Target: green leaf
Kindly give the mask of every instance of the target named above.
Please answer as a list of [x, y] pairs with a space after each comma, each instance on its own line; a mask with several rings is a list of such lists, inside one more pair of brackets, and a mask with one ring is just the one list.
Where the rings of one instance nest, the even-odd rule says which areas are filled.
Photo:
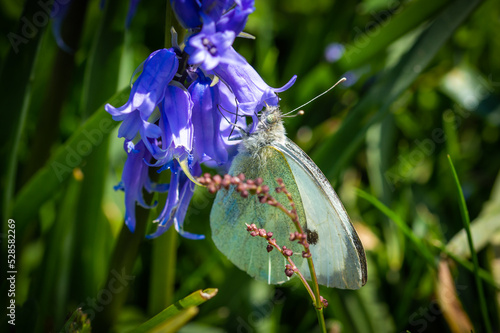
[[[109, 261], [112, 249], [112, 235], [110, 227], [105, 218], [102, 208], [103, 194], [109, 167], [109, 140], [107, 136], [102, 139], [102, 144], [94, 148], [93, 154], [88, 157], [85, 164], [81, 166], [85, 178], [81, 189], [77, 213], [76, 246], [80, 249], [75, 258], [74, 285], [83, 285], [83, 288], [75, 289], [77, 299], [96, 294], [108, 275]], [[120, 84], [121, 64], [125, 50], [125, 21], [128, 7], [128, 3], [118, 0], [107, 0], [105, 4], [104, 12], [101, 18], [99, 29], [94, 37], [89, 59], [86, 64], [82, 98], [82, 109], [84, 118], [90, 116], [92, 112], [116, 92]], [[119, 107], [122, 104], [111, 104]]]
[[[189, 310], [205, 302], [213, 297], [217, 294], [218, 290], [214, 288], [202, 290], [196, 291], [184, 298], [176, 302], [149, 320], [133, 330], [129, 333], [138, 333], [156, 331], [156, 329], [162, 326], [184, 323], [196, 314], [193, 310]], [[178, 328], [180, 326], [174, 326]]]
[[[0, 133], [2, 133], [2, 145], [0, 149], [0, 186], [2, 190], [0, 196], [0, 209], [2, 216], [2, 221], [7, 221], [12, 208], [12, 199], [17, 169], [17, 159], [19, 143], [26, 121], [28, 108], [31, 98], [31, 90], [33, 83], [32, 73], [38, 54], [40, 44], [45, 28], [36, 29], [34, 34], [29, 36], [29, 39], [24, 37], [25, 22], [21, 20], [16, 31], [7, 34], [11, 47], [3, 65], [0, 77], [0, 100], [2, 100], [2, 109], [7, 111], [2, 113], [2, 120], [0, 124]], [[36, 0], [25, 1], [25, 6], [20, 18], [32, 17], [40, 10]]]
[[76, 250], [74, 241], [75, 235], [74, 231], [76, 226], [76, 208], [78, 204], [78, 197], [81, 186], [81, 179], [76, 179], [72, 177], [69, 181], [62, 200], [55, 222], [50, 230], [47, 234], [47, 249], [44, 253], [44, 259], [40, 276], [34, 280], [39, 290], [37, 297], [39, 304], [45, 305], [40, 307], [44, 317], [51, 317], [57, 327], [62, 324], [67, 311], [66, 307], [71, 283], [71, 271], [73, 263], [73, 258]]
[[[104, 140], [115, 127], [118, 123], [114, 122], [109, 114], [104, 111], [104, 104], [97, 109], [97, 110], [53, 155], [43, 168], [39, 170], [23, 188], [19, 192], [15, 199], [12, 215], [16, 217], [18, 232], [22, 234], [26, 226], [37, 216], [39, 208], [44, 202], [58, 191], [61, 185], [68, 177], [74, 168], [78, 167], [92, 154], [96, 147], [102, 144]], [[108, 100], [109, 103], [115, 105], [123, 105], [128, 99], [129, 89], [127, 87]], [[90, 148], [88, 151], [84, 148]]]

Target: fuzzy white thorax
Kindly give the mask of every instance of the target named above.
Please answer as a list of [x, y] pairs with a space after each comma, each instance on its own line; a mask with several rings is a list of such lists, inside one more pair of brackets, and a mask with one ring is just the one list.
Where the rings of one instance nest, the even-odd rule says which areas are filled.
[[262, 147], [271, 145], [274, 142], [286, 142], [286, 132], [283, 124], [281, 111], [278, 106], [267, 106], [265, 110], [261, 114], [259, 118], [259, 122], [255, 131], [255, 132], [244, 138], [242, 143], [239, 147], [239, 152], [245, 152], [252, 155], [257, 155]]

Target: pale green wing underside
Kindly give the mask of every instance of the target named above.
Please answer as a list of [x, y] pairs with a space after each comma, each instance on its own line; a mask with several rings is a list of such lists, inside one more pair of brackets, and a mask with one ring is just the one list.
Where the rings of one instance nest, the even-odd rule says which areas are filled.
[[365, 253], [358, 236], [341, 202], [327, 179], [315, 164], [295, 143], [288, 139], [284, 144], [276, 143], [276, 148], [283, 152], [295, 178], [305, 210], [306, 218], [306, 227], [311, 231], [317, 231], [318, 237], [318, 242], [310, 247], [317, 277], [319, 283], [326, 286], [347, 289], [357, 289], [364, 285], [367, 278]]
[[[366, 283], [366, 261], [363, 248], [342, 204], [328, 181], [310, 158], [297, 146], [288, 139], [284, 144], [278, 144], [274, 147], [269, 146], [261, 149], [258, 155], [238, 154], [233, 162], [229, 173], [234, 176], [244, 172], [247, 178], [261, 177], [272, 188], [276, 186], [276, 177], [282, 178], [295, 203], [303, 227], [318, 235], [318, 241], [310, 246], [319, 283], [326, 286], [347, 289], [357, 289]], [[289, 241], [289, 234], [296, 230], [288, 216], [276, 208], [268, 205], [259, 203], [256, 197], [243, 198], [233, 188], [219, 191], [214, 202], [210, 218], [213, 240], [217, 247], [238, 267], [253, 277], [275, 285], [287, 281], [284, 271], [286, 262], [280, 253], [274, 250], [267, 254], [265, 239], [250, 236], [246, 230], [245, 223], [249, 224], [254, 223], [259, 227], [273, 232], [278, 244], [286, 246], [294, 250], [293, 260], [305, 276], [310, 279], [309, 271], [306, 260], [301, 257], [302, 247], [295, 242]], [[284, 194], [273, 195], [286, 207], [290, 204]]]
[[[258, 237], [251, 237], [244, 225], [254, 223], [259, 227], [273, 232], [279, 246], [285, 245], [296, 253], [292, 258], [299, 268], [305, 260], [301, 257], [302, 247], [296, 243], [289, 240], [289, 235], [296, 230], [289, 217], [277, 208], [258, 202], [257, 197], [253, 196], [244, 199], [232, 187], [227, 191], [223, 189], [218, 192], [212, 208], [210, 218], [213, 241], [219, 250], [238, 267], [257, 279], [265, 281], [271, 284], [280, 284], [288, 280], [284, 272], [287, 261], [278, 251], [274, 250], [268, 253], [266, 249], [267, 243], [265, 239]], [[297, 206], [300, 221], [306, 221], [299, 193], [291, 169], [282, 153], [271, 147], [265, 147], [259, 151], [259, 155], [250, 155], [240, 152], [235, 158], [229, 171], [231, 175], [245, 174], [246, 178], [254, 179], [260, 176], [271, 189], [271, 194], [286, 207], [290, 207], [288, 200], [284, 194], [274, 193], [273, 188], [277, 187], [276, 178], [282, 178], [288, 190], [292, 195]]]

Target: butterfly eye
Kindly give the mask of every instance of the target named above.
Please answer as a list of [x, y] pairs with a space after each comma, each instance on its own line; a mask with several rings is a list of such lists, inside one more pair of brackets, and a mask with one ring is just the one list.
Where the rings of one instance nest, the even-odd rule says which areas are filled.
[[272, 124], [276, 122], [276, 118], [275, 115], [268, 115], [266, 118], [266, 123], [268, 124]]

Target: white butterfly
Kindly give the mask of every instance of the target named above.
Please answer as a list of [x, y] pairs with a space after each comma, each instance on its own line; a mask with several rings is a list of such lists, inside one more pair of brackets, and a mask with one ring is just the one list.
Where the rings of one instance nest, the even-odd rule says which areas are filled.
[[[275, 178], [282, 178], [296, 205], [299, 220], [307, 234], [318, 282], [325, 286], [346, 289], [357, 289], [364, 285], [367, 279], [366, 260], [364, 250], [359, 238], [341, 202], [330, 184], [321, 171], [305, 152], [286, 137], [279, 107], [268, 107], [262, 112], [255, 132], [245, 137], [240, 144], [238, 154], [232, 163], [229, 173], [235, 176], [242, 173], [249, 179], [263, 178], [264, 183], [272, 187], [277, 184]], [[267, 252], [265, 239], [251, 237], [247, 231], [245, 225], [255, 223], [257, 227], [272, 231], [279, 246], [285, 245], [294, 251], [292, 259], [305, 277], [310, 280], [310, 275], [307, 260], [301, 257], [302, 246], [289, 240], [289, 234], [296, 231], [289, 217], [277, 208], [259, 202], [256, 196], [244, 198], [233, 188], [218, 191], [210, 217], [213, 240], [219, 250], [224, 254], [237, 266], [255, 278], [266, 281], [270, 284], [278, 284], [288, 281], [284, 272], [286, 260], [277, 250]], [[286, 207], [290, 207], [288, 200], [284, 195], [274, 194], [272, 195]]]

